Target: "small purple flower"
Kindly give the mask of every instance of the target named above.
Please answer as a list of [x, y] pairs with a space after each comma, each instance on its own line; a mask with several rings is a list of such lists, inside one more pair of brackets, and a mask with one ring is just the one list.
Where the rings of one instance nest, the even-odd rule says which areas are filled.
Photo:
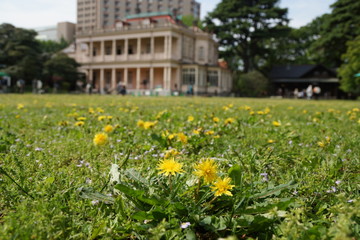
[[339, 185], [342, 181], [341, 180], [337, 180], [336, 182], [335, 180], [336, 185]]
[[180, 226], [182, 229], [186, 229], [187, 228], [191, 225], [190, 222], [185, 222], [180, 224], [182, 225]]
[[355, 202], [353, 201], [355, 200], [351, 199], [346, 202], [350, 203]]
[[267, 173], [260, 173], [260, 176], [263, 176], [262, 180], [265, 182], [267, 182], [269, 180], [268, 175]]
[[99, 201], [98, 200], [95, 200], [91, 201], [91, 204], [94, 205], [98, 205], [99, 203]]
[[35, 151], [42, 151], [43, 149], [44, 148], [37, 147], [36, 146]]

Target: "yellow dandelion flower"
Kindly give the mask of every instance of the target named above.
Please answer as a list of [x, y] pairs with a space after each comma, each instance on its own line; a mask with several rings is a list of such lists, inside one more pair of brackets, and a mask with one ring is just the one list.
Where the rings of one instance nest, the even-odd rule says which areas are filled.
[[174, 134], [169, 134], [168, 137], [169, 140], [171, 140], [175, 138], [177, 136]]
[[19, 109], [19, 110], [24, 108], [24, 104], [19, 104], [21, 103], [17, 104], [17, 109]]
[[99, 113], [104, 113], [104, 110], [103, 109], [98, 107], [97, 109], [96, 107], [96, 111]]
[[61, 121], [57, 124], [60, 126], [68, 126], [69, 124], [69, 122], [67, 121]]
[[75, 126], [79, 126], [79, 127], [84, 125], [86, 123], [83, 121], [79, 121], [75, 122], [74, 126], [75, 124]]
[[113, 118], [113, 116], [108, 116], [106, 117], [108, 120], [112, 120]]
[[289, 105], [288, 110], [293, 110], [295, 108], [291, 106], [290, 107]]
[[156, 123], [157, 122], [153, 122], [147, 121], [145, 122], [144, 123], [143, 128], [145, 129], [149, 129], [154, 127]]
[[93, 140], [94, 144], [98, 146], [100, 146], [104, 145], [108, 143], [108, 135], [104, 133], [100, 133], [96, 134]]
[[331, 137], [327, 136], [326, 135], [325, 139], [328, 144], [331, 142]]
[[231, 182], [231, 178], [227, 177], [223, 178], [225, 179], [218, 179], [211, 188], [213, 189], [211, 190], [215, 192], [215, 197], [220, 196], [224, 194], [230, 196], [232, 196], [232, 193], [229, 191], [236, 185], [231, 185], [230, 182]]
[[88, 110], [89, 114], [94, 114], [95, 112], [96, 111], [92, 108], [89, 108]]
[[98, 119], [98, 121], [102, 121], [106, 119], [106, 116], [99, 116]]
[[177, 173], [181, 173], [184, 172], [182, 168], [182, 164], [178, 162], [173, 159], [167, 159], [160, 161], [160, 163], [158, 165], [157, 170], [160, 170], [159, 174], [164, 174], [165, 176], [174, 175]]
[[326, 147], [325, 146], [325, 143], [323, 141], [319, 141], [318, 143], [317, 141], [317, 145], [322, 148]]
[[214, 139], [216, 139], [220, 138], [220, 135], [217, 135], [213, 136]]
[[171, 149], [167, 151], [166, 150], [164, 157], [164, 159], [167, 159], [172, 158], [176, 156], [182, 154], [175, 149]]
[[230, 124], [236, 121], [235, 120], [234, 118], [227, 118], [228, 119], [225, 119], [224, 123], [226, 124], [224, 125]]
[[85, 121], [86, 119], [86, 117], [79, 117], [78, 116], [77, 121]]
[[114, 127], [110, 125], [106, 125], [104, 128], [104, 131], [107, 133], [109, 133], [113, 131], [114, 129]]
[[138, 127], [143, 128], [144, 127], [144, 123], [146, 123], [142, 120], [138, 120], [137, 125]]
[[270, 139], [266, 142], [270, 143], [274, 143], [276, 141], [272, 139]]
[[190, 117], [189, 115], [187, 121], [190, 122], [192, 122], [194, 119], [194, 117], [190, 115]]
[[281, 126], [281, 123], [278, 121], [273, 121], [272, 124], [273, 126], [277, 127]]
[[198, 129], [194, 129], [193, 132], [193, 134], [198, 135], [200, 134], [200, 130]]
[[182, 133], [178, 133], [177, 136], [178, 140], [185, 144], [188, 142], [188, 139], [186, 135]]
[[213, 159], [205, 159], [203, 162], [203, 160], [194, 167], [196, 171], [193, 173], [200, 178], [204, 178], [204, 180], [206, 183], [210, 183], [217, 179], [217, 166], [214, 161]]
[[215, 132], [211, 130], [207, 131], [206, 130], [205, 135], [213, 135]]
[[269, 112], [271, 111], [269, 107], [266, 107], [264, 111], [265, 114], [271, 113]]
[[254, 111], [250, 111], [249, 113], [250, 115], [254, 115], [256, 113]]
[[307, 110], [303, 110], [303, 114], [305, 114], [309, 112]]
[[358, 108], [353, 108], [352, 111], [355, 112], [360, 112], [360, 109]]
[[265, 114], [264, 111], [257, 111], [257, 114], [260, 115], [264, 115]]
[[16, 115], [15, 118], [18, 119], [22, 117], [20, 115]]
[[212, 121], [213, 119], [213, 122], [217, 123], [221, 120], [217, 117], [213, 117]]

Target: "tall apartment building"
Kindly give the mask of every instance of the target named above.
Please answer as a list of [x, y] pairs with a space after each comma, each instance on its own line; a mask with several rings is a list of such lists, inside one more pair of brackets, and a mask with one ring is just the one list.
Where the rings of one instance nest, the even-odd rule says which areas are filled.
[[159, 12], [157, 13], [172, 12], [175, 8], [179, 16], [186, 15], [193, 15], [195, 18], [200, 19], [200, 4], [194, 0], [77, 0], [77, 31], [84, 31], [105, 28], [112, 28], [117, 21], [123, 20], [130, 15], [152, 13]]
[[113, 28], [95, 29], [91, 31], [78, 31], [75, 45], [67, 50], [67, 54], [81, 64], [80, 70], [86, 75], [88, 82], [92, 83], [93, 92], [104, 93], [115, 93], [119, 86], [125, 86], [129, 93], [144, 95], [169, 95], [174, 92], [183, 93], [192, 93], [196, 95], [210, 94], [217, 95], [226, 95], [230, 93], [232, 86], [232, 77], [224, 62], [218, 62], [218, 45], [214, 40], [213, 35], [203, 31], [196, 27], [189, 28], [183, 25], [176, 17], [169, 14], [144, 13], [135, 15], [117, 23]]

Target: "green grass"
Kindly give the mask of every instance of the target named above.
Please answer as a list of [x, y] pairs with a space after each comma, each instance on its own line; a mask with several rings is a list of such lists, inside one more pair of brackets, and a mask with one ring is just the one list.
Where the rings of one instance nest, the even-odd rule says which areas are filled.
[[[0, 239], [214, 239], [233, 236], [242, 239], [360, 239], [360, 201], [359, 197], [360, 181], [360, 119], [359, 102], [220, 98], [145, 98], [110, 96], [50, 95], [0, 95]], [[232, 196], [223, 195], [215, 198], [210, 184], [205, 183], [194, 175], [194, 166], [207, 157], [215, 160], [220, 178], [230, 177], [234, 186], [231, 190]], [[158, 165], [170, 148], [180, 152], [174, 159], [182, 165], [183, 173], [168, 177], [159, 174]], [[95, 135], [103, 131], [106, 125], [114, 126], [114, 131], [108, 133], [108, 143], [103, 146], [96, 146], [93, 141]], [[120, 177], [116, 182], [109, 181], [111, 164], [118, 164]], [[138, 121], [152, 122], [154, 126], [145, 130]], [[86, 118], [83, 126], [74, 126], [80, 116]], [[180, 141], [179, 133], [185, 134], [186, 138]], [[189, 226], [183, 229], [180, 225], [188, 222]]]

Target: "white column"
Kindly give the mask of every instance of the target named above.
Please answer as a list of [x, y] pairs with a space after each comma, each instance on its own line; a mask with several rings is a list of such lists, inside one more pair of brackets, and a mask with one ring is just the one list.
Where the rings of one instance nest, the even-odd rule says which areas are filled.
[[164, 38], [164, 53], [166, 59], [168, 55], [168, 38], [166, 35]]
[[150, 85], [150, 90], [153, 90], [154, 88], [154, 68], [152, 67], [150, 67], [150, 81], [149, 79], [150, 83], [149, 82]]
[[218, 93], [220, 94], [222, 90], [224, 85], [223, 84], [222, 76], [222, 72], [220, 68], [218, 71], [218, 89], [219, 89]]
[[166, 89], [166, 84], [167, 80], [166, 82], [167, 76], [166, 77], [167, 74], [166, 67], [164, 67], [163, 70], [163, 86], [162, 87], [165, 91]]
[[124, 48], [125, 60], [129, 59], [128, 58], [128, 39], [125, 39], [125, 44]]
[[113, 58], [115, 61], [116, 57], [116, 40], [113, 40], [112, 47], [112, 52]]
[[93, 56], [93, 44], [92, 40], [89, 44], [89, 57], [92, 58]]
[[136, 90], [140, 90], [140, 76], [141, 70], [142, 69], [138, 68], [136, 70]]
[[104, 60], [105, 54], [105, 50], [104, 41], [101, 41], [100, 54], [102, 55], [100, 55], [102, 60]]
[[140, 59], [141, 53], [141, 38], [138, 38], [137, 41], [137, 59]]
[[100, 88], [99, 90], [100, 94], [104, 94], [104, 70], [102, 67], [100, 70]]
[[155, 49], [155, 41], [154, 37], [151, 37], [151, 59], [154, 59]]
[[181, 91], [181, 67], [179, 67], [181, 66], [177, 67], [177, 72], [176, 81], [178, 89], [178, 91]]
[[172, 59], [172, 36], [170, 36], [169, 39], [169, 49], [168, 54], [169, 52], [168, 58]]
[[124, 77], [123, 81], [125, 86], [127, 87], [125, 88], [128, 88], [127, 84], [128, 86], [128, 68], [124, 68]]
[[168, 69], [167, 79], [167, 83], [168, 89], [170, 92], [173, 86], [171, 86], [172, 73], [172, 69], [170, 66]]
[[112, 93], [115, 94], [116, 94], [116, 70], [114, 67], [112, 70], [111, 78], [112, 76], [111, 81], [111, 85]]

